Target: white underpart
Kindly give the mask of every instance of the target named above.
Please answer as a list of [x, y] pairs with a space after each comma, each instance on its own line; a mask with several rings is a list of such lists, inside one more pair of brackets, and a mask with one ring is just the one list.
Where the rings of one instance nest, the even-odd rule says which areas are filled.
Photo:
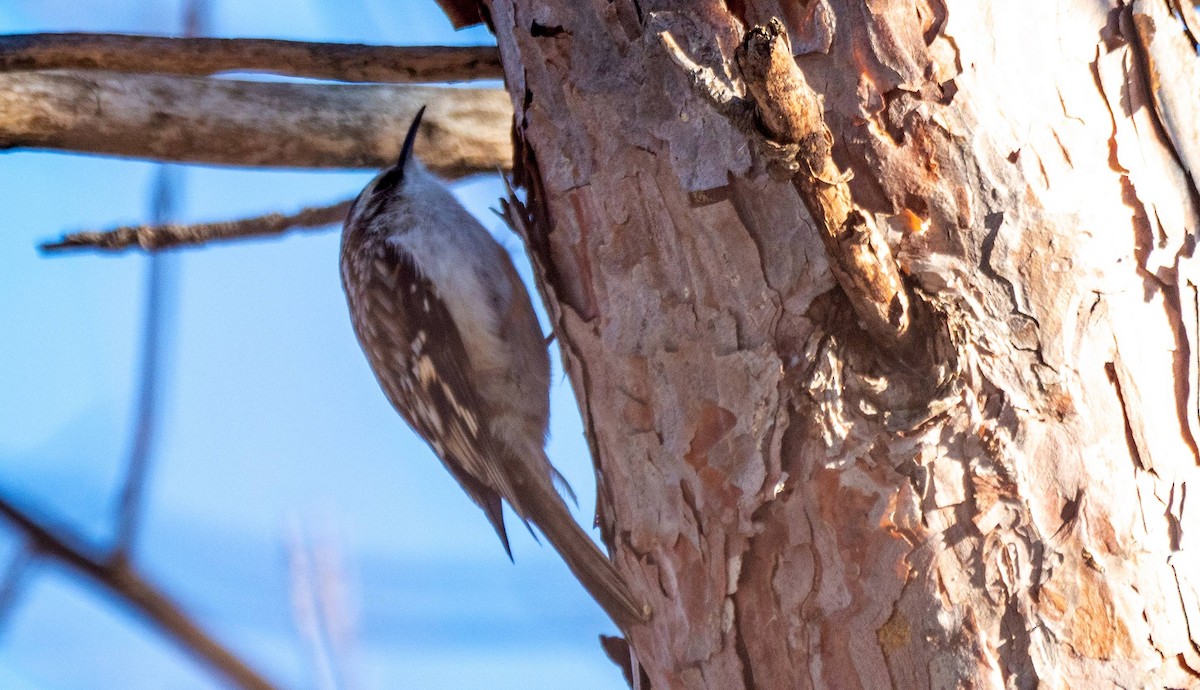
[[448, 190], [413, 160], [405, 172], [404, 193], [409, 202], [403, 206], [404, 219], [382, 217], [379, 222], [410, 229], [389, 236], [388, 242], [400, 248], [413, 258], [419, 270], [438, 287], [439, 293], [459, 330], [473, 370], [479, 373], [511, 370], [508, 351], [499, 336], [502, 320], [511, 305], [513, 290], [503, 266], [510, 259], [478, 221], [456, 202]]

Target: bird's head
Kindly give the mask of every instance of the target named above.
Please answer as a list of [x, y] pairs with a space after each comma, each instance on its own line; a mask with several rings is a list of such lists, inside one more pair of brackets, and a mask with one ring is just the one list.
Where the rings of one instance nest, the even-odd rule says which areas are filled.
[[355, 221], [357, 215], [363, 217], [377, 215], [388, 200], [402, 191], [407, 177], [420, 170], [420, 163], [414, 157], [414, 145], [426, 106], [421, 106], [410, 125], [404, 140], [396, 163], [380, 172], [360, 193], [353, 204], [348, 215], [348, 225]]

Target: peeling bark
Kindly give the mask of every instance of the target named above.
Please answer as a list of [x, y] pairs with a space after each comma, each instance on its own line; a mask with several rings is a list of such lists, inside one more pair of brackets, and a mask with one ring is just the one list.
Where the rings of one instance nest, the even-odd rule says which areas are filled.
[[[1200, 680], [1200, 511], [1186, 496], [1197, 484], [1200, 411], [1196, 237], [1200, 215], [1183, 153], [1159, 120], [1166, 101], [1133, 44], [1144, 24], [1114, 0], [1020, 0], [1004, 3], [860, 1], [698, 3], [658, 13], [654, 3], [491, 0], [487, 15], [496, 32], [517, 120], [519, 175], [529, 189], [529, 243], [601, 473], [600, 520], [619, 566], [656, 615], [629, 633], [633, 647], [655, 688], [1195, 687]], [[853, 209], [876, 224], [925, 323], [919, 357], [893, 358], [861, 321], [838, 261], [796, 185], [771, 175], [771, 160], [722, 101], [701, 96], [701, 81], [748, 98], [734, 55], [750, 27], [781, 18], [803, 79], [815, 91]], [[703, 73], [681, 70], [659, 38], [665, 29]], [[1157, 22], [1156, 32], [1183, 30], [1175, 22]]]

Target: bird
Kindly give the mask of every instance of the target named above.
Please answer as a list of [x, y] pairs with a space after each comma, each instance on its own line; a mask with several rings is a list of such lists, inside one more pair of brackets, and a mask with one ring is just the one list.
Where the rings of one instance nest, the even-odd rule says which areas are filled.
[[511, 560], [512, 556], [501, 505], [505, 500], [526, 526], [535, 525], [565, 561], [574, 575], [619, 626], [647, 620], [650, 610], [634, 598], [622, 575], [576, 522], [555, 484], [574, 496], [543, 450], [548, 431], [550, 367], [546, 344], [529, 296], [507, 252], [412, 153], [424, 111], [422, 106], [411, 123], [395, 164], [378, 173], [353, 202], [343, 227], [340, 256], [341, 275], [354, 332], [384, 394], [403, 419], [426, 442], [468, 496], [483, 510]]

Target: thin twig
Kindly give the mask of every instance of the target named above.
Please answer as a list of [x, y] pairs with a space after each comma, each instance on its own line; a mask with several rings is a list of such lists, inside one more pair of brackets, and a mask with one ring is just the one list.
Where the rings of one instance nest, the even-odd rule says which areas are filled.
[[[161, 346], [165, 338], [167, 302], [172, 298], [174, 283], [169, 280], [169, 257], [156, 254], [151, 256], [146, 268], [146, 278], [140, 364], [136, 389], [134, 425], [124, 480], [117, 501], [117, 526], [114, 550], [123, 556], [131, 553], [141, 516], [147, 479], [157, 428], [157, 413], [160, 390]], [[171, 168], [160, 167], [154, 180], [152, 222], [162, 224], [174, 215], [179, 178]]]
[[188, 225], [175, 224], [126, 226], [106, 231], [87, 231], [71, 233], [56, 241], [42, 244], [40, 250], [50, 253], [72, 250], [89, 250], [114, 252], [137, 248], [149, 251], [249, 238], [279, 235], [294, 230], [318, 230], [343, 221], [348, 212], [353, 200], [346, 200], [327, 206], [305, 208], [297, 213], [287, 215], [275, 213], [240, 220]]
[[[64, 564], [94, 581], [130, 605], [174, 640], [186, 652], [241, 687], [253, 690], [268, 690], [274, 686], [209, 635], [185, 614], [178, 605], [146, 581], [132, 568], [130, 555], [136, 528], [139, 523], [156, 422], [160, 346], [163, 336], [168, 267], [164, 263], [168, 257], [154, 256], [149, 262], [140, 374], [136, 403], [135, 426], [125, 478], [118, 501], [117, 536], [113, 548], [101, 558], [78, 537], [69, 535], [61, 529], [51, 530], [0, 496], [0, 512], [27, 536], [29, 547], [26, 553], [44, 555]], [[153, 220], [160, 224], [172, 215], [177, 187], [169, 169], [161, 168], [155, 182]], [[204, 15], [203, 0], [189, 0], [186, 22], [189, 31], [197, 31]], [[19, 581], [21, 564], [14, 565], [13, 591]]]
[[255, 72], [347, 82], [412, 83], [431, 82], [453, 82], [503, 78], [498, 48], [491, 46], [452, 47], [448, 46], [404, 47], [305, 42], [265, 39], [172, 38], [130, 35], [73, 33], [37, 33], [0, 36], [0, 72], [69, 69], [203, 76], [232, 71]]
[[[123, 483], [117, 500], [116, 535], [113, 551], [118, 558], [128, 559], [132, 552], [145, 501], [144, 497], [158, 422], [160, 347], [165, 339], [167, 301], [175, 295], [174, 283], [169, 280], [172, 266], [170, 257], [154, 253], [147, 263], [140, 365], [136, 388], [134, 428]], [[182, 182], [182, 172], [162, 164], [157, 169], [151, 192], [151, 222], [157, 225], [166, 224], [175, 214]], [[184, 36], [193, 37], [203, 32], [210, 10], [207, 0], [187, 0], [184, 11]]]
[[24, 534], [35, 551], [64, 565], [91, 580], [133, 608], [171, 638], [184, 650], [238, 686], [250, 690], [272, 690], [276, 687], [214, 639], [180, 609], [179, 605], [134, 571], [125, 558], [102, 558], [80, 538], [59, 527], [52, 529], [17, 507], [6, 497], [0, 495], [0, 515]]
[[52, 149], [180, 162], [263, 167], [338, 168], [381, 168], [395, 161], [409, 123], [419, 107], [428, 106], [415, 149], [430, 169], [447, 178], [511, 168], [512, 101], [505, 90], [386, 85], [287, 83], [90, 71], [0, 72], [0, 148]]
[[314, 684], [323, 690], [347, 690], [355, 686], [351, 670], [354, 624], [348, 599], [347, 584], [341, 554], [334, 541], [326, 535], [313, 536], [297, 519], [290, 530], [287, 549], [294, 619], [298, 630], [308, 644], [314, 671]]
[[11, 613], [14, 609], [25, 582], [28, 566], [32, 563], [34, 555], [28, 543], [22, 543], [11, 557], [3, 572], [3, 576], [0, 580], [0, 625], [7, 621], [11, 620]]

